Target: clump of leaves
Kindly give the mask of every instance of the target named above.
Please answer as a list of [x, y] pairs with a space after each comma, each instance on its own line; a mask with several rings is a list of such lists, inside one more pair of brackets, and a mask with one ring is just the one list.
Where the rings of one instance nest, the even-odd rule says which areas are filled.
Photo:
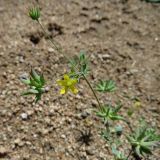
[[101, 80], [100, 81], [98, 85], [97, 83], [96, 89], [97, 91], [102, 92], [112, 92], [116, 90], [115, 83], [114, 81], [110, 80], [105, 80], [107, 81]]
[[115, 160], [127, 160], [127, 158], [124, 154], [124, 153], [116, 149], [118, 148], [114, 145], [112, 147], [112, 152], [114, 155]]
[[127, 138], [131, 145], [136, 155], [140, 156], [138, 157], [145, 156], [147, 154], [152, 154], [152, 151], [153, 147], [157, 146], [160, 141], [160, 135], [157, 135], [155, 129], [151, 128], [148, 127], [146, 123], [143, 123], [136, 131], [129, 136]]
[[118, 103], [114, 108], [111, 104], [110, 106], [110, 104], [102, 106], [101, 108], [102, 109], [97, 112], [96, 113], [98, 117], [102, 118], [102, 119], [104, 123], [105, 124], [106, 124], [110, 121], [108, 120], [114, 120], [112, 121], [119, 120], [124, 120], [124, 118], [122, 116], [118, 115], [119, 110], [121, 109], [122, 105]]
[[43, 74], [39, 74], [33, 69], [31, 69], [30, 76], [29, 78], [25, 77], [21, 77], [21, 79], [20, 80], [25, 84], [29, 86], [29, 89], [21, 94], [24, 96], [27, 95], [35, 95], [35, 101], [37, 104], [38, 100], [42, 99], [41, 98], [41, 96], [45, 91], [46, 93], [46, 91], [45, 87], [44, 89], [45, 81]]
[[30, 8], [29, 11], [28, 15], [33, 19], [31, 20], [37, 20], [37, 22], [40, 17], [40, 9], [37, 7], [32, 7], [34, 8]]
[[84, 76], [88, 75], [89, 71], [88, 59], [85, 54], [85, 53], [81, 51], [79, 56], [74, 57], [76, 58], [71, 59], [69, 63], [70, 71], [70, 77], [71, 77], [79, 79], [83, 77], [84, 74]]

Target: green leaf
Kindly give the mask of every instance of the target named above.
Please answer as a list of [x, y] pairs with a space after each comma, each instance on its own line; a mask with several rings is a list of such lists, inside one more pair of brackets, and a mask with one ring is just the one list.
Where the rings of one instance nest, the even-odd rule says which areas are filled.
[[123, 120], [125, 119], [121, 116], [115, 115], [111, 115], [109, 116], [111, 120]]
[[22, 93], [23, 96], [28, 95], [34, 94], [38, 94], [39, 92], [37, 90], [33, 89], [31, 89], [27, 90], [27, 91]]
[[86, 60], [85, 54], [82, 50], [80, 53], [79, 59], [81, 63], [82, 62]]
[[34, 80], [35, 81], [38, 83], [40, 82], [40, 77], [37, 72], [33, 69], [31, 69], [31, 73], [30, 74], [31, 76]]
[[87, 75], [89, 73], [88, 60], [85, 54], [83, 53], [85, 52], [80, 52], [80, 55], [75, 57], [76, 58], [72, 59], [69, 61], [70, 73], [69, 72], [70, 77], [73, 77], [79, 79], [83, 77], [83, 75]]
[[35, 99], [36, 104], [41, 98], [42, 94], [45, 93], [45, 87], [44, 89], [45, 81], [43, 74], [40, 74], [40, 75], [33, 69], [31, 69], [30, 75], [30, 79], [26, 79], [24, 78], [23, 77], [22, 82], [28, 85], [29, 85], [29, 89], [25, 92], [22, 93], [22, 95], [35, 95], [36, 98]]
[[25, 84], [30, 85], [31, 84], [30, 79], [22, 78], [20, 79], [22, 83], [23, 82]]
[[98, 85], [97, 83], [96, 89], [97, 91], [102, 92], [112, 92], [116, 90], [115, 84], [114, 81], [110, 80], [105, 81], [101, 80], [100, 81]]
[[151, 149], [146, 146], [141, 146], [140, 151], [144, 157], [144, 153], [148, 154], [152, 154], [151, 150], [149, 150]]
[[40, 76], [40, 81], [42, 86], [46, 85], [45, 84], [45, 80], [43, 74]]
[[157, 141], [150, 141], [148, 142], [141, 142], [141, 145], [144, 146], [149, 146], [147, 147], [153, 146], [157, 146]]
[[140, 148], [139, 144], [135, 149], [137, 155], [141, 156]]
[[41, 86], [41, 84], [36, 81], [31, 77], [30, 78], [31, 86], [35, 86], [36, 88], [40, 88]]
[[131, 144], [138, 156], [144, 156], [146, 154], [150, 154], [152, 153], [151, 150], [153, 147], [156, 147], [159, 141], [157, 139], [158, 136], [153, 128], [149, 128], [146, 123], [145, 123], [143, 119], [140, 123], [140, 125], [136, 131], [131, 134], [131, 135], [127, 137], [128, 140]]
[[40, 93], [36, 95], [35, 102], [36, 104], [41, 98], [41, 94]]

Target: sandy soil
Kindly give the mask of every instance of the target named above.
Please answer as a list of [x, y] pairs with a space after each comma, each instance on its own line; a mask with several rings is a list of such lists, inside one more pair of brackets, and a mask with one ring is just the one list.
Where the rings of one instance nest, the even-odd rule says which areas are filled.
[[[110, 160], [114, 158], [104, 140], [99, 135], [99, 122], [95, 117], [92, 112], [96, 105], [92, 93], [83, 81], [79, 86], [80, 93], [75, 96], [71, 94], [63, 96], [59, 95], [59, 89], [55, 82], [61, 75], [67, 71], [67, 62], [63, 56], [55, 53], [38, 25], [29, 18], [26, 14], [29, 7], [33, 6], [32, 0], [0, 0], [0, 106], [0, 159], [9, 160], [92, 160]], [[160, 28], [160, 5], [147, 3], [140, 0], [48, 0], [42, 1], [38, 0], [34, 2], [40, 6], [42, 14], [41, 21], [50, 35], [60, 42], [63, 47], [65, 53], [70, 57], [78, 54], [80, 50], [85, 50], [91, 61], [91, 75], [88, 77], [94, 85], [99, 79], [113, 79], [116, 83], [118, 88], [115, 94], [98, 94], [103, 103], [121, 101], [123, 106], [121, 113], [126, 116], [126, 111], [134, 105], [134, 97], [138, 98], [143, 106], [129, 119], [135, 126], [138, 118], [145, 117], [151, 125], [160, 128], [160, 119], [159, 115], [160, 111]], [[33, 97], [24, 97], [20, 96], [21, 92], [26, 89], [19, 79], [22, 74], [29, 73], [31, 66], [44, 73], [51, 91], [44, 95], [39, 103], [35, 105], [33, 102]], [[78, 141], [81, 135], [81, 131], [87, 131], [91, 129], [91, 140], [88, 145]], [[158, 151], [150, 158], [153, 160], [157, 160], [160, 155]], [[27, 119], [23, 120], [21, 116], [23, 113], [27, 113]], [[122, 124], [126, 130], [126, 126]]]

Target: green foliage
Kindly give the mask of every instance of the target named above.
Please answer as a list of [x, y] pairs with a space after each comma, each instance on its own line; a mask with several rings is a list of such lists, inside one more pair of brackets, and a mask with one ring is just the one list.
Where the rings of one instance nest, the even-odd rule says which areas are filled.
[[84, 74], [85, 76], [88, 75], [89, 71], [88, 59], [87, 58], [84, 52], [81, 51], [79, 56], [77, 56], [73, 59], [70, 60], [69, 65], [71, 71], [70, 72], [70, 77], [76, 78], [79, 79], [83, 77]]
[[124, 153], [118, 150], [117, 149], [116, 145], [113, 145], [112, 148], [112, 153], [114, 154], [115, 160], [127, 160], [127, 157], [125, 157]]
[[42, 99], [41, 98], [41, 95], [46, 91], [44, 87], [45, 83], [45, 80], [43, 75], [41, 74], [40, 76], [35, 70], [31, 69], [30, 76], [30, 78], [26, 78], [26, 77], [21, 78], [21, 81], [25, 84], [29, 86], [29, 89], [21, 94], [24, 96], [29, 95], [35, 95], [35, 101], [37, 104], [38, 100]]
[[118, 115], [118, 111], [120, 110], [122, 106], [121, 104], [117, 104], [114, 108], [112, 105], [104, 105], [101, 109], [100, 111], [96, 112], [97, 116], [101, 118], [102, 118], [102, 119], [104, 123], [104, 124], [108, 123], [109, 120], [114, 120], [112, 121], [119, 120], [124, 120], [124, 118], [122, 116]]
[[105, 81], [101, 80], [99, 83], [98, 85], [97, 83], [96, 89], [97, 91], [102, 92], [112, 92], [116, 90], [115, 83], [114, 81], [110, 80]]
[[38, 7], [34, 7], [30, 9], [28, 15], [29, 13], [29, 15], [32, 19], [33, 20], [37, 20], [37, 22], [40, 16], [40, 9]]
[[160, 141], [160, 135], [157, 135], [155, 129], [151, 128], [148, 127], [146, 123], [144, 123], [140, 125], [136, 131], [129, 136], [127, 137], [129, 142], [130, 142], [131, 145], [134, 150], [134, 151], [137, 155], [141, 157], [141, 156], [145, 156], [147, 154], [152, 154], [152, 151], [153, 147], [157, 146]]

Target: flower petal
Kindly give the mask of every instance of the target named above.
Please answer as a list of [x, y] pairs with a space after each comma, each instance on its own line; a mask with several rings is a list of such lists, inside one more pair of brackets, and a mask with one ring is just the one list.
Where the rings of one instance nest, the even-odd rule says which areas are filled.
[[77, 79], [72, 79], [71, 82], [72, 80], [72, 85], [75, 85], [77, 83]]
[[60, 94], [65, 94], [66, 92], [65, 86], [64, 89], [63, 87], [60, 91]]
[[70, 88], [73, 93], [76, 94], [78, 93], [78, 89], [77, 91], [76, 87], [72, 86]]
[[57, 80], [57, 84], [61, 86], [63, 85], [63, 80]]
[[69, 80], [70, 78], [66, 73], [64, 76], [64, 80]]

